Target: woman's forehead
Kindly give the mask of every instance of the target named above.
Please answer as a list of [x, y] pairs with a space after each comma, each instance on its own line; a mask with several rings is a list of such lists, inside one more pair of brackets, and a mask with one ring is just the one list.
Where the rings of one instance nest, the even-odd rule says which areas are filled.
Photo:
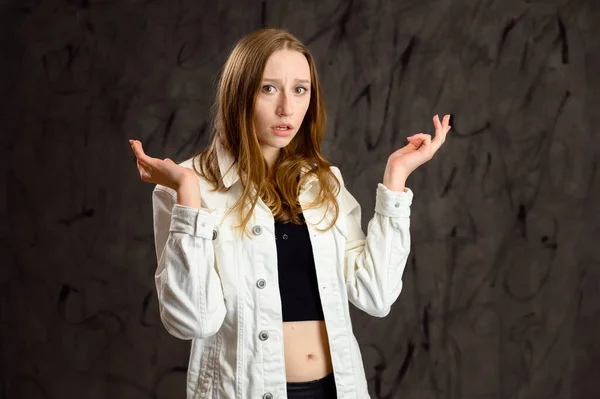
[[307, 58], [300, 52], [293, 50], [278, 50], [271, 55], [267, 61], [263, 75], [263, 80], [301, 80], [310, 81], [310, 69]]

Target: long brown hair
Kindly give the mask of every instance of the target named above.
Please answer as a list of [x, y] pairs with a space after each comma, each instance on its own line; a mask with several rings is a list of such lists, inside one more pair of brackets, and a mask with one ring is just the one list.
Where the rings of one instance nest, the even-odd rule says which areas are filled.
[[[302, 223], [299, 214], [303, 211], [298, 202], [299, 189], [311, 175], [317, 177], [321, 192], [310, 207], [333, 206], [335, 213], [331, 223], [325, 230], [330, 229], [335, 223], [339, 214], [339, 208], [336, 197], [340, 189], [340, 183], [330, 169], [330, 163], [321, 155], [321, 143], [326, 129], [326, 113], [314, 60], [307, 48], [289, 32], [279, 29], [261, 29], [242, 38], [233, 49], [222, 70], [218, 86], [211, 142], [207, 149], [198, 153], [200, 170], [195, 167], [197, 162], [193, 162], [194, 170], [213, 185], [214, 190], [226, 191], [219, 168], [216, 146], [219, 140], [223, 148], [231, 153], [235, 161], [243, 189], [241, 196], [230, 211], [238, 210], [240, 224], [236, 227], [245, 230], [260, 196], [272, 212], [276, 220], [298, 224]], [[311, 96], [309, 106], [301, 126], [293, 140], [281, 151], [271, 171], [262, 154], [254, 125], [255, 104], [262, 82], [265, 65], [272, 52], [283, 49], [299, 51], [306, 57], [310, 68], [311, 86]], [[307, 171], [301, 176], [302, 169]], [[249, 211], [243, 213], [244, 208]]]

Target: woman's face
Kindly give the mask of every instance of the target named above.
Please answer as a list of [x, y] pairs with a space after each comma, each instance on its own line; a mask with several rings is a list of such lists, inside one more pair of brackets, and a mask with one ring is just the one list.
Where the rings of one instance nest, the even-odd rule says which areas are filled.
[[297, 133], [300, 127], [309, 106], [311, 93], [310, 70], [307, 59], [302, 53], [292, 50], [280, 50], [273, 53], [267, 61], [264, 72], [261, 86], [255, 106], [254, 123], [263, 154], [269, 165], [273, 164], [279, 154], [279, 150], [289, 144]]

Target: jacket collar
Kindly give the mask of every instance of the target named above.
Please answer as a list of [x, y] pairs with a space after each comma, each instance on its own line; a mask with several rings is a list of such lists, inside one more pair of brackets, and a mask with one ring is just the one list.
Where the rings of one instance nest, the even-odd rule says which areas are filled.
[[232, 185], [239, 180], [238, 168], [234, 158], [232, 154], [223, 146], [220, 139], [217, 139], [216, 146], [217, 158], [221, 175], [222, 177], [224, 186], [228, 188]]
[[[216, 148], [218, 163], [224, 186], [228, 189], [239, 180], [239, 173], [237, 164], [233, 156], [223, 145], [219, 139], [217, 139]], [[301, 192], [305, 191], [318, 181], [317, 177], [311, 174], [301, 188]], [[308, 172], [310, 168], [309, 166], [305, 166], [301, 172], [301, 177]]]

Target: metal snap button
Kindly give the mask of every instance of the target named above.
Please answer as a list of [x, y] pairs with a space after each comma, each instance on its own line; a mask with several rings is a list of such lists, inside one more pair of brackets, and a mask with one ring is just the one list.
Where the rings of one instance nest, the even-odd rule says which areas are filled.
[[266, 341], [269, 337], [269, 333], [266, 331], [261, 331], [259, 334], [259, 339], [263, 341]]
[[266, 281], [263, 279], [259, 279], [256, 284], [259, 289], [263, 289], [266, 285]]
[[273, 395], [269, 392], [268, 392], [263, 395], [263, 399], [273, 399]]
[[258, 236], [258, 235], [262, 234], [262, 227], [258, 225], [257, 225], [253, 227], [253, 233]]
[[401, 205], [399, 203], [395, 203], [394, 207], [395, 206], [397, 208]]
[[282, 238], [285, 240], [289, 239], [288, 238], [288, 235], [287, 234], [283, 234]]
[[214, 230], [213, 231], [212, 240], [215, 240], [216, 239], [218, 235], [218, 231], [216, 229]]

